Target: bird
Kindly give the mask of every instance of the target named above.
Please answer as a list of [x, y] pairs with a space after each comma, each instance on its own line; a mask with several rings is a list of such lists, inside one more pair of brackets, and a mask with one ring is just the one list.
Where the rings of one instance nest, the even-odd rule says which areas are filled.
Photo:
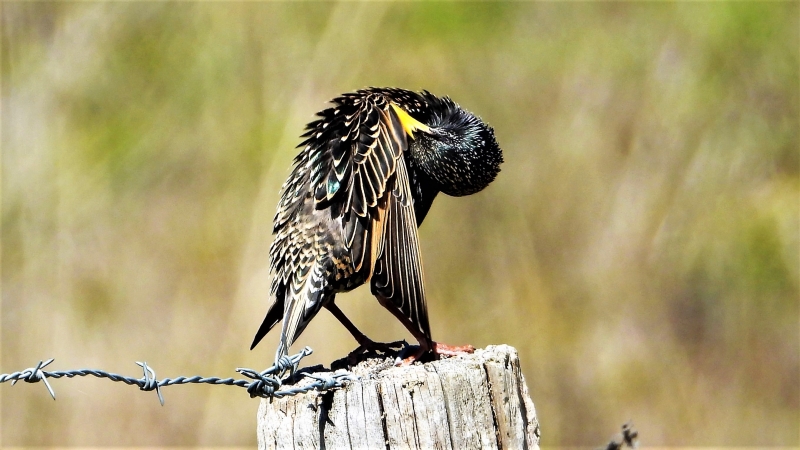
[[428, 315], [418, 230], [438, 193], [459, 197], [477, 193], [489, 185], [499, 173], [503, 154], [496, 140], [493, 128], [446, 96], [438, 97], [426, 91], [371, 87], [339, 95], [307, 125], [289, 176], [282, 187], [272, 230], [274, 238], [269, 251], [271, 304], [252, 342], [251, 350], [280, 322], [280, 338], [275, 358], [276, 362], [288, 354], [289, 348], [321, 309], [326, 308], [347, 328], [362, 349], [382, 349], [382, 345], [367, 338], [335, 304], [335, 296], [368, 283], [379, 303], [395, 316], [419, 343], [415, 352], [403, 361], [411, 363], [432, 352], [435, 357], [473, 351], [471, 346], [449, 346], [432, 340]]

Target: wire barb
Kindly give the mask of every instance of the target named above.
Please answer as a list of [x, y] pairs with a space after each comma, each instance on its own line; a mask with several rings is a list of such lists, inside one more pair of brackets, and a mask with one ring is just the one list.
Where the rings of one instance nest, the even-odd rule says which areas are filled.
[[55, 393], [46, 378], [45, 379], [46, 373], [40, 370], [53, 362], [54, 357], [46, 361], [39, 361], [35, 368], [28, 368], [21, 372], [21, 376], [13, 380], [11, 384], [14, 385], [21, 379], [29, 383], [35, 383], [41, 381], [43, 381], [48, 391], [53, 399], [54, 401], [56, 398]]
[[241, 368], [237, 368], [236, 371], [245, 376], [254, 380], [247, 386], [247, 390], [251, 398], [258, 397], [268, 398], [274, 395], [277, 388], [279, 388], [282, 384], [280, 380], [273, 376], [266, 374], [257, 372], [251, 369]]
[[304, 373], [303, 376], [317, 380], [316, 386], [316, 390], [321, 391], [331, 390], [331, 389], [343, 387], [345, 381], [355, 381], [360, 378], [350, 373], [335, 374], [332, 376], [320, 376], [308, 373]]
[[596, 450], [621, 450], [625, 448], [637, 449], [639, 446], [638, 437], [638, 433], [634, 427], [631, 420], [622, 425], [622, 432], [616, 436], [604, 447]]
[[161, 406], [164, 406], [164, 400], [160, 390], [160, 387], [157, 381], [155, 373], [153, 369], [149, 367], [146, 362], [138, 362], [137, 360], [136, 364], [142, 367], [144, 374], [143, 379], [141, 379], [142, 384], [140, 386], [140, 390], [145, 391], [149, 391], [156, 390]]

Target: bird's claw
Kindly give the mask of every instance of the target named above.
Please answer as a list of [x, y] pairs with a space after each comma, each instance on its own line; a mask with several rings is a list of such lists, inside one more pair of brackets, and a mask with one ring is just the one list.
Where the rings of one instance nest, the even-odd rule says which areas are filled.
[[386, 343], [376, 342], [367, 338], [361, 341], [356, 349], [349, 353], [347, 359], [349, 365], [354, 366], [361, 361], [364, 356], [369, 356], [370, 353], [376, 354], [381, 353], [385, 355], [388, 354], [396, 354], [401, 353], [411, 346], [404, 340], [397, 341]]

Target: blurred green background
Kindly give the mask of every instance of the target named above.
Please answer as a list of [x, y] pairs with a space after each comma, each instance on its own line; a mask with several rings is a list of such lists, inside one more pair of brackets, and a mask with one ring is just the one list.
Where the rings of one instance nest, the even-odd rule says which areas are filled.
[[[53, 370], [92, 367], [140, 377], [135, 361], [146, 360], [162, 378], [182, 375], [235, 376], [234, 367], [262, 368], [271, 364], [277, 338], [274, 333], [252, 353], [247, 349], [268, 305], [267, 255], [274, 209], [304, 124], [335, 95], [371, 85], [423, 89], [449, 96], [493, 125], [507, 160], [496, 183], [478, 195], [459, 199], [440, 196], [420, 231], [434, 338], [450, 343], [515, 345], [541, 421], [544, 446], [600, 446], [631, 418], [648, 445], [800, 445], [800, 290], [799, 3], [276, 3], [2, 2], [2, 374], [23, 369], [54, 356]], [[55, 403], [41, 385], [2, 385], [2, 446], [254, 446], [257, 403], [239, 388], [194, 386], [165, 388], [166, 406], [160, 407], [155, 394], [95, 378], [52, 381], [59, 401]], [[364, 288], [338, 298], [343, 309], [375, 340], [411, 338]], [[356, 347], [348, 332], [322, 311], [292, 350], [311, 345], [316, 351], [304, 364], [328, 363]]]

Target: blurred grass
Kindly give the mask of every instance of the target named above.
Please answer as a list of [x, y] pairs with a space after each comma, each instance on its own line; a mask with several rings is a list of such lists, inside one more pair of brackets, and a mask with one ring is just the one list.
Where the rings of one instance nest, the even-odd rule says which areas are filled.
[[[439, 198], [421, 230], [433, 331], [437, 339], [454, 343], [507, 343], [518, 347], [547, 445], [599, 445], [627, 419], [633, 419], [647, 445], [800, 445], [800, 313], [800, 203], [798, 5], [792, 2], [682, 3], [46, 3], [2, 2], [2, 12], [2, 345], [1, 372], [13, 372], [53, 355], [56, 369], [90, 366], [127, 374], [137, 374], [133, 360], [147, 360], [160, 376], [232, 374], [233, 367], [265, 367], [273, 356], [275, 335], [252, 353], [246, 350], [267, 306], [266, 268], [271, 216], [303, 126], [335, 94], [371, 85], [391, 85], [449, 95], [493, 125], [507, 158], [501, 176], [486, 192], [467, 198]], [[54, 404], [38, 386], [3, 386], [0, 446], [253, 445], [256, 403], [232, 388], [187, 387], [166, 389], [167, 407], [132, 388], [95, 380], [54, 381], [59, 400]], [[363, 289], [340, 297], [344, 309], [373, 339], [394, 340], [407, 334]], [[314, 346], [313, 362], [327, 363], [355, 347], [345, 329], [321, 312], [296, 346]]]

